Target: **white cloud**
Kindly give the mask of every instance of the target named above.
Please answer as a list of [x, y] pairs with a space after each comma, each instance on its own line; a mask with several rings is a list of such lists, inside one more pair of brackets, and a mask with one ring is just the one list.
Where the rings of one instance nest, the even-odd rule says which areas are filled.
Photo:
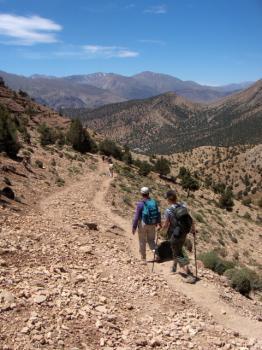
[[127, 48], [115, 46], [108, 46], [90, 45], [87, 45], [83, 46], [84, 53], [90, 58], [114, 58], [112, 57], [121, 58], [127, 58], [136, 57], [140, 54], [136, 51], [132, 51]]
[[167, 12], [167, 6], [164, 4], [160, 5], [152, 6], [144, 10], [146, 11], [143, 12], [147, 13], [156, 14], [166, 14]]
[[57, 42], [56, 34], [54, 33], [62, 30], [62, 26], [52, 21], [52, 20], [37, 16], [19, 16], [11, 14], [0, 14], [0, 36], [9, 38], [3, 42], [7, 44], [26, 45], [31, 45], [41, 43], [52, 43]]

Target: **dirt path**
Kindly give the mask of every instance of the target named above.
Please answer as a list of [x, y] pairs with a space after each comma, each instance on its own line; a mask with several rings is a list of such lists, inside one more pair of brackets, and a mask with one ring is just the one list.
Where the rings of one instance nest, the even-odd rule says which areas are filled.
[[[200, 350], [219, 349], [230, 350], [249, 349], [260, 350], [261, 344], [249, 338], [259, 338], [259, 334], [251, 330], [247, 334], [237, 322], [243, 322], [248, 330], [251, 325], [250, 321], [236, 316], [232, 329], [239, 331], [242, 335], [238, 335], [229, 329], [229, 321], [218, 320], [224, 327], [218, 324], [211, 315], [203, 311], [203, 306], [200, 299], [203, 294], [203, 284], [196, 285], [193, 294], [186, 288], [181, 294], [182, 284], [168, 276], [168, 266], [162, 265], [157, 267], [156, 273], [152, 274], [147, 266], [139, 264], [136, 237], [131, 236], [129, 222], [112, 211], [106, 203], [105, 196], [110, 187], [111, 179], [106, 176], [104, 166], [101, 161], [96, 172], [90, 171], [70, 185], [46, 198], [41, 203], [40, 208], [33, 210], [25, 216], [17, 215], [11, 218], [1, 227], [0, 246], [0, 349], [9, 350], [53, 349], [88, 350], [137, 350], [141, 348], [148, 350], [156, 347], [160, 350], [177, 349], [181, 350], [196, 349]], [[212, 296], [210, 307], [216, 318], [221, 303]], [[211, 305], [217, 301], [217, 309]], [[210, 298], [210, 289], [206, 289]], [[93, 228], [87, 225], [94, 224]]]
[[[205, 281], [200, 281], [194, 285], [190, 285], [183, 282], [179, 276], [170, 273], [172, 263], [164, 263], [160, 265], [155, 264], [155, 272], [164, 276], [168, 284], [177, 291], [184, 294], [205, 311], [211, 313], [216, 322], [246, 337], [251, 337], [262, 340], [262, 327], [261, 322], [255, 321], [248, 318], [244, 317], [237, 313], [235, 308], [231, 307], [220, 299], [218, 291], [214, 285]], [[107, 216], [114, 222], [121, 226], [124, 230], [132, 251], [135, 256], [139, 258], [137, 238], [132, 236], [130, 222], [112, 212], [112, 210], [104, 205], [105, 201], [105, 197], [110, 185], [111, 179], [105, 178], [99, 192], [95, 198], [94, 204], [98, 208], [102, 208]], [[149, 264], [149, 270], [152, 268]]]

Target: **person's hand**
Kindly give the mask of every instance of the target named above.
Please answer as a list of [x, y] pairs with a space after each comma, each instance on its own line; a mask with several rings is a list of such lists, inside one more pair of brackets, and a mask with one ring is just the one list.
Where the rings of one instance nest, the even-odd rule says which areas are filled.
[[135, 236], [136, 230], [133, 229], [132, 232], [133, 236], [134, 234]]

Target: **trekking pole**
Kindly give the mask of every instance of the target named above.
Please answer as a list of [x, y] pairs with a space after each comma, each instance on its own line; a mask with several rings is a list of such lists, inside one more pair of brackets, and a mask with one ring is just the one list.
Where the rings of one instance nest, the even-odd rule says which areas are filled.
[[196, 241], [196, 234], [193, 235], [194, 239], [194, 252], [195, 268], [195, 277], [197, 281], [198, 276], [197, 278], [198, 274], [197, 260], [197, 256]]
[[156, 249], [158, 242], [158, 230], [156, 233], [156, 237], [155, 246], [154, 255], [152, 269], [152, 274], [154, 271], [154, 267], [156, 255]]

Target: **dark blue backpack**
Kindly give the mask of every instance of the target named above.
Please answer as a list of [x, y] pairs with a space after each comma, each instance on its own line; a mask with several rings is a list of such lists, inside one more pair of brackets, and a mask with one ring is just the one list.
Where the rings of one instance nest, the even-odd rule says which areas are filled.
[[159, 223], [160, 212], [159, 211], [157, 203], [154, 199], [149, 199], [144, 202], [144, 205], [142, 213], [142, 221], [147, 225], [154, 225], [158, 223]]

